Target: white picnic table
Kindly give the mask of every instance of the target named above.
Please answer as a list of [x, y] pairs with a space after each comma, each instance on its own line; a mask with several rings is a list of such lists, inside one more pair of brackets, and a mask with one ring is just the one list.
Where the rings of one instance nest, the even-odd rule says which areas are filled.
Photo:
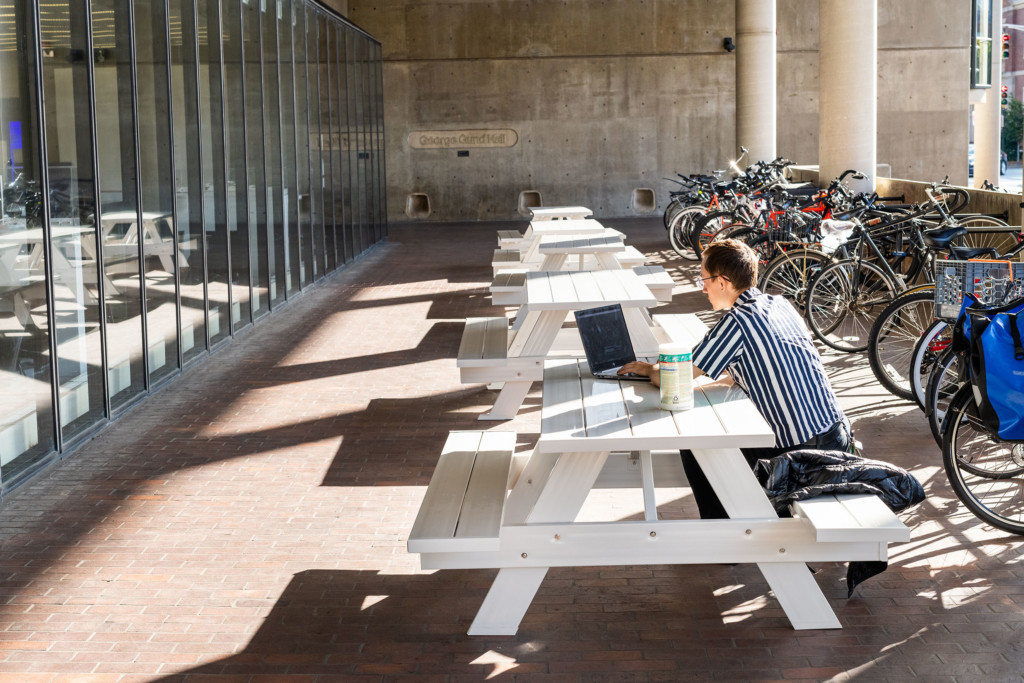
[[625, 238], [623, 233], [605, 226], [598, 221], [591, 219], [579, 219], [581, 220], [534, 221], [530, 223], [519, 246], [520, 262], [528, 267], [532, 264], [534, 268], [541, 260], [539, 252], [540, 243], [543, 238], [553, 236], [600, 236]]
[[537, 250], [544, 258], [539, 268], [540, 271], [561, 271], [569, 255], [579, 255], [580, 265], [579, 270], [583, 270], [585, 256], [594, 256], [598, 269], [616, 270], [622, 267], [615, 254], [625, 251], [625, 245], [621, 236], [614, 231], [610, 233], [559, 235], [546, 235], [540, 238]]
[[588, 208], [579, 206], [549, 206], [545, 207], [532, 207], [533, 220], [540, 221], [566, 220], [577, 219], [583, 219], [592, 215], [592, 211]]
[[[96, 301], [96, 296], [85, 284], [82, 279], [81, 270], [72, 265], [65, 254], [64, 249], [68, 249], [82, 260], [97, 263], [95, 239], [96, 226], [51, 226], [49, 232], [53, 248], [50, 250], [54, 278], [72, 290], [77, 297], [91, 303]], [[10, 256], [4, 257], [8, 270], [12, 271], [16, 268], [30, 275], [44, 276], [44, 242], [46, 238], [42, 227], [0, 233], [0, 247], [29, 245], [29, 254], [21, 261], [10, 261]], [[118, 293], [117, 289], [106, 273], [102, 273], [107, 293]]]
[[[756, 563], [795, 629], [842, 628], [838, 619], [805, 563], [858, 560], [886, 560], [889, 541], [910, 540], [907, 528], [873, 495], [829, 496], [794, 505], [797, 517], [779, 518], [739, 449], [774, 445], [772, 430], [741, 389], [702, 377], [696, 381], [694, 409], [670, 413], [659, 408], [659, 390], [649, 383], [593, 379], [584, 360], [555, 359], [545, 362], [540, 438], [525, 463], [509, 457], [515, 446], [515, 433], [481, 432], [480, 446], [461, 447], [455, 440], [445, 450], [463, 450], [474, 472], [488, 473], [490, 498], [478, 495], [487, 488], [471, 474], [452, 487], [450, 461], [439, 465], [409, 539], [409, 552], [420, 552], [423, 569], [495, 568], [500, 569], [469, 630], [469, 635], [514, 635], [550, 567], [728, 563]], [[658, 483], [651, 450], [691, 449], [731, 519], [660, 519], [654, 495]], [[644, 520], [575, 521], [612, 452], [629, 451], [639, 455], [640, 473], [636, 487], [643, 489]], [[462, 507], [462, 516], [451, 514], [440, 532], [435, 502], [443, 490], [449, 506]]]
[[568, 315], [574, 311], [615, 303], [621, 304], [635, 352], [639, 356], [655, 356], [660, 342], [652, 328], [646, 308], [657, 304], [657, 298], [632, 269], [614, 270], [525, 273], [525, 286], [517, 289], [516, 299], [522, 305], [510, 330], [504, 318], [470, 319], [466, 326], [475, 324], [475, 320], [486, 321], [487, 328], [473, 338], [471, 350], [468, 338], [464, 335], [457, 362], [464, 383], [504, 381], [492, 410], [480, 416], [482, 420], [508, 420], [517, 413], [533, 382], [540, 378], [539, 372], [544, 359], [549, 357], [554, 343]]

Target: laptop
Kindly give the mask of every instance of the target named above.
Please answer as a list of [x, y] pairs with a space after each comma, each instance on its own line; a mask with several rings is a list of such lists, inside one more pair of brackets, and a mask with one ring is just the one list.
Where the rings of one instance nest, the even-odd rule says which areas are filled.
[[602, 379], [621, 379], [643, 381], [649, 381], [648, 376], [632, 374], [618, 376], [617, 372], [622, 366], [637, 359], [635, 355], [621, 306], [618, 303], [594, 308], [574, 311], [574, 314], [590, 370], [594, 377]]

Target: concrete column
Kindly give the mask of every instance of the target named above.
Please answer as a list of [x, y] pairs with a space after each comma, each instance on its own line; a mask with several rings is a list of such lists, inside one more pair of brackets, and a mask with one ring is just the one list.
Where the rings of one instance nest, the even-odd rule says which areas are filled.
[[979, 189], [986, 178], [994, 185], [1000, 185], [1000, 174], [999, 163], [1001, 144], [1001, 83], [1002, 59], [1001, 55], [1002, 13], [997, 3], [994, 3], [992, 20], [993, 44], [991, 54], [991, 73], [992, 87], [985, 91], [983, 101], [975, 103], [973, 112], [974, 132], [974, 172], [971, 186]]
[[760, 160], [770, 161], [776, 157], [776, 88], [777, 84], [776, 51], [776, 0], [736, 0], [736, 147], [744, 146], [750, 151], [746, 161], [752, 162]]
[[867, 175], [865, 181], [846, 181], [854, 191], [872, 191], [875, 185], [877, 152], [877, 0], [819, 0], [819, 150], [820, 184], [825, 185], [850, 167]]

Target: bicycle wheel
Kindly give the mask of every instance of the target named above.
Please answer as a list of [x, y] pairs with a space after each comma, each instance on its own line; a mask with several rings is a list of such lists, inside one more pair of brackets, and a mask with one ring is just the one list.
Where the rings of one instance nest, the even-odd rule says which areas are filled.
[[952, 240], [955, 246], [975, 248], [994, 248], [999, 255], [1005, 254], [1017, 246], [1020, 239], [1020, 230], [1016, 228], [1011, 228], [1004, 222], [998, 219], [987, 216], [978, 216], [959, 220], [960, 225], [968, 229], [968, 233]]
[[768, 263], [782, 251], [778, 245], [779, 241], [792, 241], [790, 233], [780, 233], [780, 231], [775, 231], [776, 234], [770, 234], [762, 230], [751, 229], [751, 232], [739, 237], [748, 244], [757, 255], [760, 269], [766, 268]]
[[732, 226], [738, 219], [733, 211], [714, 211], [694, 221], [690, 234], [691, 246], [699, 260], [704, 249], [719, 232]]
[[951, 400], [942, 443], [943, 465], [954, 493], [978, 518], [995, 527], [1016, 534], [1024, 535], [1024, 469], [1024, 444], [1000, 441], [992, 437], [978, 418], [973, 389], [970, 385], [964, 385]]
[[686, 206], [682, 195], [673, 195], [669, 201], [663, 213], [663, 224], [666, 229], [670, 228], [672, 221], [676, 214]]
[[815, 275], [826, 265], [831, 262], [831, 258], [822, 252], [808, 249], [797, 249], [781, 253], [769, 262], [759, 280], [758, 287], [764, 293], [785, 296], [803, 313], [809, 288]]
[[925, 407], [925, 393], [928, 381], [935, 367], [939, 356], [949, 345], [952, 334], [952, 327], [944, 320], [935, 320], [925, 331], [916, 343], [912, 352], [910, 385], [914, 400], [923, 411]]
[[811, 330], [819, 340], [834, 349], [845, 352], [863, 351], [868, 348], [869, 335], [872, 325], [881, 312], [895, 297], [899, 288], [879, 267], [871, 263], [854, 259], [836, 261], [825, 267], [814, 280], [808, 295], [805, 313]]
[[692, 248], [689, 239], [689, 234], [693, 221], [704, 215], [707, 207], [699, 206], [692, 206], [681, 210], [676, 213], [668, 230], [670, 244], [675, 252], [682, 258], [688, 260], [699, 260]]
[[966, 381], [966, 369], [963, 363], [963, 354], [956, 352], [951, 348], [947, 348], [938, 358], [928, 381], [925, 393], [925, 411], [931, 433], [937, 444], [941, 447], [943, 426], [946, 413], [951, 398]]
[[934, 287], [925, 287], [902, 294], [890, 303], [877, 318], [870, 330], [868, 350], [871, 369], [878, 381], [892, 394], [908, 400], [914, 399], [911, 388], [912, 356], [913, 349], [924, 331], [934, 321]]

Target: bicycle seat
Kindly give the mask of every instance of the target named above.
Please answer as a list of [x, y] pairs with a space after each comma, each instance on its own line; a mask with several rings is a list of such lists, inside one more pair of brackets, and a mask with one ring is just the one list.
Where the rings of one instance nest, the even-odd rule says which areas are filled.
[[997, 258], [999, 254], [995, 248], [989, 247], [962, 247], [950, 246], [950, 250], [957, 260], [967, 260], [986, 256], [993, 258]]
[[804, 186], [781, 186], [786, 192], [792, 196], [799, 197], [812, 197], [819, 193], [821, 190], [812, 184]]
[[929, 230], [922, 233], [924, 243], [927, 247], [935, 249], [943, 249], [947, 248], [952, 240], [967, 233], [966, 228], [960, 227], [953, 227], [949, 228]]

